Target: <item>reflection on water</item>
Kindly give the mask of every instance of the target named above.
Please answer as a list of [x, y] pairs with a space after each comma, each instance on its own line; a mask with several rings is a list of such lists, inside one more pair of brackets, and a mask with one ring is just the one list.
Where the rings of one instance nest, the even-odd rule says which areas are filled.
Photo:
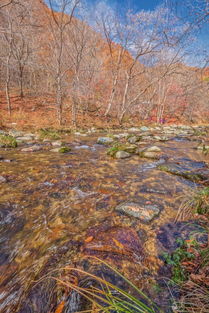
[[[120, 160], [111, 159], [106, 153], [106, 147], [95, 145], [96, 139], [85, 137], [80, 146], [73, 147], [72, 152], [62, 155], [50, 152], [23, 153], [19, 151], [4, 151], [0, 154], [13, 162], [0, 162], [1, 174], [7, 177], [8, 183], [1, 184], [0, 197], [0, 286], [0, 312], [12, 312], [12, 308], [23, 298], [35, 281], [45, 274], [47, 270], [61, 267], [67, 264], [80, 264], [83, 253], [83, 244], [88, 236], [89, 229], [101, 224], [107, 223], [109, 227], [116, 226], [133, 228], [142, 238], [145, 252], [148, 257], [146, 264], [150, 277], [155, 274], [161, 262], [157, 258], [156, 236], [160, 227], [174, 219], [180, 203], [180, 197], [190, 188], [197, 185], [183, 178], [160, 171], [157, 166], [164, 163], [164, 159], [157, 161], [150, 161], [134, 156], [130, 159]], [[143, 199], [147, 203], [158, 203], [162, 208], [160, 215], [148, 224], [144, 224], [133, 218], [120, 215], [114, 211], [114, 207], [121, 202], [126, 201], [136, 202]], [[207, 161], [207, 157], [193, 149], [194, 142], [178, 140], [159, 144], [164, 153], [173, 159], [189, 158], [198, 161]], [[136, 281], [138, 285], [143, 284], [143, 279], [147, 281], [148, 277], [139, 276], [141, 265], [128, 260], [120, 262], [121, 269]]]

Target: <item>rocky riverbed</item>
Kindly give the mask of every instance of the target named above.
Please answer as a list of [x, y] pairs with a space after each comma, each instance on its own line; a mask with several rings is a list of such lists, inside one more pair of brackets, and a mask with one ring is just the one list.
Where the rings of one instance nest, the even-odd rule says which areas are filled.
[[[209, 126], [177, 126], [151, 127], [144, 126], [120, 130], [97, 131], [93, 129], [85, 132], [69, 133], [62, 132], [58, 133], [24, 133], [16, 130], [0, 131], [0, 281], [0, 313], [17, 312], [21, 313], [34, 312], [55, 312], [58, 304], [64, 299], [65, 305], [63, 312], [68, 313], [83, 309], [78, 297], [73, 300], [69, 291], [45, 276], [54, 271], [59, 278], [67, 275], [61, 269], [68, 265], [109, 276], [100, 265], [83, 257], [93, 255], [115, 266], [138, 286], [153, 296], [158, 304], [167, 312], [171, 312], [168, 293], [164, 283], [162, 294], [156, 292], [155, 287], [167, 274], [163, 271], [164, 265], [160, 254], [175, 248], [177, 238], [187, 239], [196, 226], [186, 222], [174, 223], [177, 213], [184, 198], [192, 190], [201, 186], [209, 186]], [[120, 278], [111, 277], [120, 284]], [[78, 284], [84, 284], [77, 276]]]

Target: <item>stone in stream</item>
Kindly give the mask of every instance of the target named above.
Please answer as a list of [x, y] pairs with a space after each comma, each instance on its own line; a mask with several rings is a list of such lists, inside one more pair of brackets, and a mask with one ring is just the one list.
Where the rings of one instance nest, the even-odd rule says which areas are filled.
[[124, 202], [126, 203], [122, 203], [117, 206], [116, 206], [115, 210], [121, 213], [123, 213], [129, 216], [138, 218], [139, 219], [143, 222], [151, 222], [154, 218], [154, 217], [158, 216], [160, 212], [160, 208], [158, 205], [154, 204], [143, 204], [131, 202]]
[[0, 177], [0, 185], [2, 183], [6, 183], [7, 181], [7, 179], [5, 177], [1, 176]]
[[158, 166], [158, 169], [174, 175], [181, 176], [187, 179], [191, 180], [195, 182], [201, 182], [208, 181], [209, 179], [209, 169], [206, 164], [205, 162], [200, 162], [194, 161], [190, 159], [185, 158], [181, 158], [183, 159], [180, 159], [175, 162], [168, 162]]
[[60, 141], [53, 141], [55, 142], [51, 142], [51, 145], [54, 147], [60, 147], [64, 144]]
[[136, 127], [132, 127], [128, 129], [128, 131], [133, 132], [139, 132], [140, 130], [141, 129]]
[[117, 153], [116, 151], [115, 158], [120, 159], [128, 158], [132, 155], [131, 154], [125, 151], [118, 151]]
[[128, 141], [130, 144], [134, 144], [141, 140], [142, 137], [141, 136], [137, 136], [133, 135], [134, 136], [130, 136], [128, 139]]
[[125, 138], [129, 136], [129, 133], [119, 133], [121, 134], [117, 134], [113, 135], [113, 138], [116, 139], [120, 139]]
[[138, 150], [138, 153], [140, 157], [145, 158], [158, 160], [162, 158], [164, 156], [158, 152], [147, 151], [145, 150], [142, 151]]
[[16, 141], [19, 143], [26, 141], [31, 141], [35, 138], [34, 137], [27, 135], [29, 136], [26, 136], [16, 137]]
[[153, 136], [153, 139], [164, 142], [169, 140], [169, 137], [165, 136], [160, 136], [157, 135]]
[[141, 128], [140, 126], [140, 130], [145, 132], [150, 130], [149, 129], [149, 128], [145, 126], [142, 126]]
[[9, 132], [9, 136], [10, 135], [16, 138], [19, 137], [25, 136], [23, 135], [25, 134], [21, 131], [14, 130], [10, 130]]
[[109, 227], [103, 225], [99, 225], [89, 230], [88, 234], [83, 247], [83, 250], [85, 254], [95, 255], [103, 259], [104, 256], [109, 258], [114, 261], [114, 259], [116, 260], [129, 259], [127, 260], [139, 261], [143, 260], [144, 256], [144, 252], [143, 250], [142, 243], [136, 231], [128, 227], [113, 226], [113, 227], [109, 226]]
[[162, 151], [161, 148], [160, 148], [157, 146], [152, 146], [148, 148], [147, 147], [146, 152], [161, 152]]
[[21, 149], [22, 152], [34, 152], [42, 150], [42, 146], [38, 145], [35, 145]]
[[157, 245], [159, 252], [165, 251], [165, 250], [170, 253], [171, 253], [176, 250], [179, 246], [178, 240], [177, 239], [185, 240], [189, 240], [192, 236], [198, 243], [202, 244], [202, 243], [206, 244], [208, 243], [208, 239], [207, 232], [206, 234], [204, 227], [200, 226], [197, 221], [190, 221], [188, 222], [179, 222], [169, 223], [162, 226], [160, 228], [157, 234]]
[[51, 152], [64, 153], [62, 154], [67, 153], [71, 151], [71, 148], [64, 146], [60, 147], [58, 147], [50, 150]]
[[113, 143], [114, 141], [114, 139], [109, 137], [100, 137], [97, 139], [97, 143], [99, 144], [108, 145]]

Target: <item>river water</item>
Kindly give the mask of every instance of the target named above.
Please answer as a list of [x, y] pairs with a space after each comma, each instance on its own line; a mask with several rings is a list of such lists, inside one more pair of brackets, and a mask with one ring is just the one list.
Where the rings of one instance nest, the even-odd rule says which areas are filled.
[[[67, 265], [85, 267], [86, 262], [82, 261], [85, 254], [83, 247], [87, 241], [91, 241], [91, 229], [109, 227], [132, 229], [138, 234], [143, 244], [143, 252], [146, 256], [143, 266], [137, 259], [119, 257], [114, 259], [113, 263], [128, 277], [140, 287], [149, 287], [149, 283], [154, 284], [155, 278], [162, 263], [159, 257], [160, 247], [157, 240], [157, 235], [162, 227], [174, 221], [183, 198], [198, 185], [190, 180], [161, 171], [157, 167], [164, 159], [158, 161], [141, 158], [136, 155], [126, 159], [114, 159], [106, 154], [107, 147], [96, 144], [97, 138], [100, 134], [92, 134], [85, 137], [71, 136], [65, 138], [65, 142], [69, 143], [72, 148], [71, 152], [63, 154], [47, 151], [25, 153], [18, 149], [1, 149], [1, 156], [11, 162], [0, 162], [1, 175], [7, 178], [7, 182], [0, 185], [0, 292], [0, 312], [41, 312], [37, 305], [30, 305], [30, 309], [22, 305], [37, 281], [49, 271], [61, 268]], [[170, 140], [163, 142], [154, 141], [167, 157], [180, 163], [187, 159], [197, 162], [209, 162], [208, 156], [199, 151], [194, 149], [197, 145], [196, 138], [191, 137], [183, 139], [171, 136]], [[114, 210], [117, 205], [126, 201], [131, 202], [159, 205], [160, 214], [147, 224], [135, 218], [120, 214]], [[42, 312], [55, 312], [45, 306]], [[105, 260], [112, 262], [111, 258]]]

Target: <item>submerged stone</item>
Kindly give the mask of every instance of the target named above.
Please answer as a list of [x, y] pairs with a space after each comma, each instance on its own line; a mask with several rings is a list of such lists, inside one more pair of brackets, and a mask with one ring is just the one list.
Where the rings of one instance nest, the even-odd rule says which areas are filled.
[[209, 179], [209, 170], [205, 163], [201, 162], [193, 161], [189, 159], [181, 159], [183, 160], [179, 160], [179, 162], [169, 162], [158, 166], [158, 169], [175, 175], [185, 177], [183, 178], [189, 179], [196, 182], [203, 181], [205, 181]]
[[157, 152], [144, 151], [140, 151], [142, 152], [139, 152], [139, 156], [143, 158], [154, 159], [158, 160], [163, 156]]
[[153, 220], [154, 218], [155, 217], [159, 215], [160, 211], [160, 207], [154, 204], [142, 204], [131, 202], [125, 202], [116, 206], [115, 210], [121, 213], [123, 213], [129, 216], [135, 217], [140, 219], [143, 222], [149, 222]]
[[105, 255], [112, 259], [117, 258], [121, 259], [128, 258], [128, 260], [142, 260], [144, 257], [144, 252], [142, 247], [142, 243], [136, 231], [128, 227], [122, 227], [118, 226], [108, 227], [104, 228], [103, 224], [89, 230], [87, 239], [84, 245], [84, 252], [91, 255], [96, 255], [101, 257]]
[[0, 177], [0, 184], [3, 183], [7, 182], [7, 179], [5, 177], [1, 176]]
[[22, 152], [34, 152], [42, 150], [42, 147], [38, 145], [35, 145], [21, 149]]

